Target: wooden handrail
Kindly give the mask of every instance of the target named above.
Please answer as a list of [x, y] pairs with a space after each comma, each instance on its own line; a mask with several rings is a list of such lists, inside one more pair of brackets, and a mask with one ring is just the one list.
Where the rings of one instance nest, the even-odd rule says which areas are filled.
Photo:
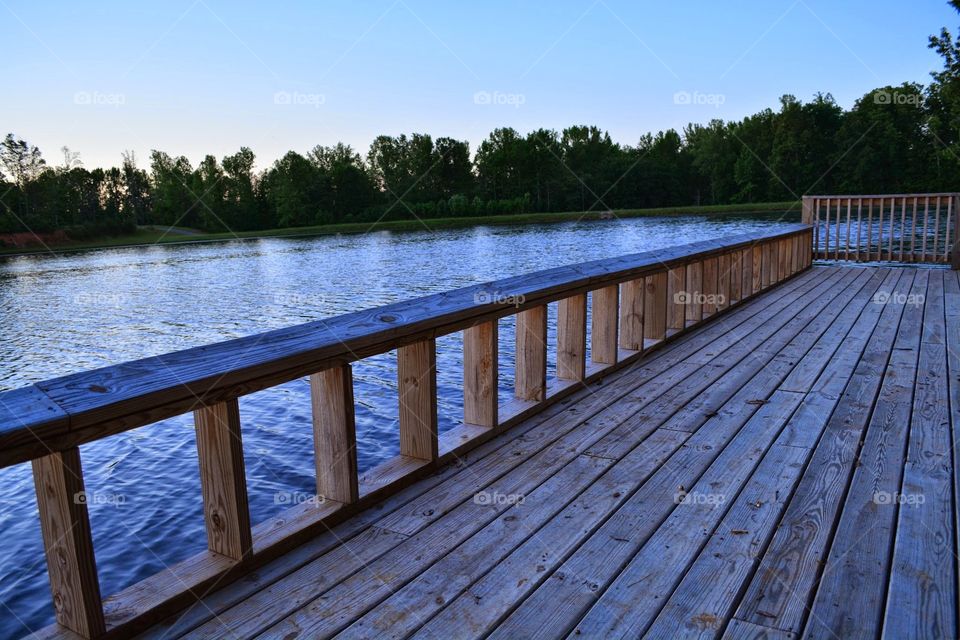
[[[748, 234], [531, 273], [270, 332], [58, 378], [0, 394], [0, 467], [33, 460], [40, 515], [58, 623], [82, 636], [127, 635], [174, 608], [181, 607], [210, 584], [221, 584], [301, 543], [310, 536], [551, 404], [579, 387], [637, 359], [642, 353], [811, 266], [813, 228], [800, 224], [764, 234]], [[101, 601], [85, 502], [73, 499], [83, 486], [78, 445], [191, 411], [194, 415], [209, 550]], [[247, 499], [238, 397], [309, 375], [317, 472], [317, 501], [296, 505], [279, 517], [251, 526]], [[351, 362], [397, 350], [400, 455], [358, 478]], [[460, 331], [464, 333], [464, 421], [458, 428], [437, 436], [436, 337]], [[497, 406], [497, 320], [516, 315], [515, 399]], [[547, 303], [559, 302], [556, 380], [547, 380]], [[586, 322], [588, 301], [593, 310], [590, 332]], [[590, 363], [586, 357], [586, 340], [591, 342]]]

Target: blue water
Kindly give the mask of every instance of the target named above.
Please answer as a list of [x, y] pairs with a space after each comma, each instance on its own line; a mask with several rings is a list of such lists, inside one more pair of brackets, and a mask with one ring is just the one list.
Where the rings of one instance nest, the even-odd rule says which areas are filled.
[[[776, 226], [776, 219], [714, 219], [690, 216], [401, 233], [380, 232], [358, 235], [127, 248], [68, 254], [12, 258], [0, 261], [0, 389], [11, 389], [55, 376], [283, 327], [481, 282], [572, 263], [660, 248]], [[206, 548], [192, 417], [181, 416], [80, 447], [102, 592], [110, 595]], [[314, 484], [312, 435], [308, 382], [302, 379], [240, 399], [246, 469], [252, 521], [257, 523], [285, 509], [296, 496], [309, 494]], [[18, 637], [54, 621], [29, 463], [0, 471], [0, 637]], [[393, 353], [359, 361], [354, 367], [359, 468], [365, 470], [398, 453], [396, 375]], [[458, 424], [462, 411], [461, 337], [458, 333], [438, 340], [439, 417], [442, 431]], [[513, 321], [501, 320], [500, 351], [501, 398], [506, 401], [512, 387]], [[551, 304], [550, 337], [554, 336], [556, 308]]]

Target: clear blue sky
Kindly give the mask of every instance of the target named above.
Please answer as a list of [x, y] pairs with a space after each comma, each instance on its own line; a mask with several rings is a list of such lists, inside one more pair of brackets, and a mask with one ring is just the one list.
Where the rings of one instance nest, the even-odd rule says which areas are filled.
[[[873, 87], [907, 81], [925, 82], [941, 61], [926, 46], [927, 37], [946, 25], [955, 31], [960, 17], [941, 0], [630, 1], [624, 0], [462, 1], [390, 0], [287, 2], [261, 2], [202, 0], [55, 2], [0, 0], [0, 37], [6, 52], [0, 63], [5, 88], [0, 105], [0, 126], [40, 146], [49, 162], [59, 163], [63, 144], [79, 152], [86, 167], [119, 164], [122, 149], [134, 149], [142, 167], [154, 147], [198, 161], [207, 152], [219, 157], [250, 145], [263, 168], [287, 150], [345, 141], [364, 153], [375, 135], [418, 131], [470, 140], [472, 150], [496, 126], [563, 128], [571, 124], [595, 124], [610, 131], [615, 140], [633, 145], [643, 133], [714, 118], [733, 119], [776, 105], [784, 92], [808, 99], [817, 91], [831, 92], [844, 108]], [[688, 92], [691, 104], [676, 104], [677, 92]]]

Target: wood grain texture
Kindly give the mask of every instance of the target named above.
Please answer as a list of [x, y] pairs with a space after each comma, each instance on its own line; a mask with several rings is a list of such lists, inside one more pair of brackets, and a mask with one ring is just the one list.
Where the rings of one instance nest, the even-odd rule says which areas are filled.
[[716, 309], [721, 310], [727, 308], [732, 297], [731, 288], [731, 267], [729, 254], [724, 254], [718, 257], [718, 287]]
[[678, 330], [686, 328], [686, 275], [687, 267], [681, 266], [670, 270], [668, 274], [668, 302], [667, 325], [668, 329]]
[[579, 294], [574, 296], [560, 300], [558, 304], [557, 337], [557, 350], [556, 354], [557, 372], [557, 377], [562, 380], [571, 380], [578, 381], [584, 379], [586, 364], [586, 338], [587, 294]]
[[546, 398], [547, 340], [547, 307], [543, 306], [520, 312], [516, 317], [515, 396], [523, 401], [542, 401]]
[[87, 638], [97, 637], [106, 631], [88, 513], [79, 449], [72, 449], [35, 459], [32, 464], [40, 522], [56, 619], [60, 625]]
[[359, 499], [357, 465], [355, 412], [352, 369], [351, 365], [345, 364], [338, 367], [319, 372], [310, 376], [316, 474], [317, 480], [317, 496], [347, 504], [355, 502]]
[[498, 425], [498, 327], [496, 321], [489, 321], [464, 330], [463, 334], [464, 356], [464, 422], [490, 428]]
[[252, 540], [240, 424], [238, 400], [233, 400], [196, 410], [194, 416], [204, 513], [209, 550], [235, 560], [241, 560], [252, 553]]
[[758, 243], [752, 247], [752, 281], [751, 288], [754, 295], [763, 289], [763, 276], [764, 254], [764, 249], [762, 245]]
[[591, 360], [596, 363], [613, 364], [617, 362], [618, 344], [619, 288], [615, 285], [596, 290], [591, 294], [592, 307], [591, 320]]
[[397, 350], [400, 442], [400, 455], [426, 460], [435, 460], [438, 456], [438, 434], [436, 370], [436, 348], [435, 341], [431, 339], [401, 347]]
[[711, 316], [717, 311], [717, 298], [719, 291], [719, 257], [712, 257], [703, 261], [702, 291], [702, 313], [704, 318]]
[[703, 308], [699, 298], [702, 294], [703, 262], [695, 262], [688, 265], [686, 269], [686, 285], [685, 296], [686, 318], [687, 324], [699, 322], [703, 319]]
[[651, 340], [663, 340], [666, 336], [667, 302], [667, 272], [661, 272], [646, 277], [644, 289], [644, 338]]
[[[817, 449], [810, 464], [810, 472], [804, 475], [736, 613], [737, 618], [794, 632], [802, 631], [807, 612], [806, 603], [811, 594], [824, 562], [834, 523], [842, 508], [842, 500], [856, 463], [856, 458], [863, 429], [883, 428], [876, 425], [889, 425], [893, 428], [909, 423], [910, 403], [920, 335], [916, 308], [890, 305], [893, 319], [903, 318], [898, 330], [896, 323], [889, 324], [886, 343], [868, 359], [861, 359], [859, 372], [851, 378], [851, 387], [845, 390], [847, 400], [841, 403], [843, 410], [832, 415], [824, 440]], [[925, 289], [925, 279], [922, 274], [909, 291], [918, 292]], [[894, 341], [890, 329], [897, 334]]]
[[642, 351], [644, 344], [643, 332], [644, 322], [644, 303], [645, 287], [644, 278], [627, 281], [620, 285], [620, 311], [619, 344], [621, 348], [633, 351]]

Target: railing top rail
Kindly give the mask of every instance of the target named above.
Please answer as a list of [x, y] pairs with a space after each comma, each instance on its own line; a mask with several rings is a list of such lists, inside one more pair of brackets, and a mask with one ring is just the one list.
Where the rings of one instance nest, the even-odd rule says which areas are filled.
[[948, 197], [960, 195], [960, 192], [940, 192], [938, 193], [910, 193], [888, 194], [834, 194], [812, 195], [803, 195], [802, 199], [825, 199], [827, 198], [834, 199], [838, 198], [843, 199], [849, 198], [876, 199], [882, 198], [887, 199], [893, 198], [914, 197]]
[[424, 338], [438, 336], [604, 286], [619, 283], [725, 251], [810, 230], [810, 225], [798, 224], [761, 234], [745, 234], [693, 243], [670, 248], [554, 268], [476, 285], [254, 335], [55, 378], [31, 386], [0, 393], [0, 468], [187, 412], [194, 409], [273, 386], [343, 363], [359, 360]]

